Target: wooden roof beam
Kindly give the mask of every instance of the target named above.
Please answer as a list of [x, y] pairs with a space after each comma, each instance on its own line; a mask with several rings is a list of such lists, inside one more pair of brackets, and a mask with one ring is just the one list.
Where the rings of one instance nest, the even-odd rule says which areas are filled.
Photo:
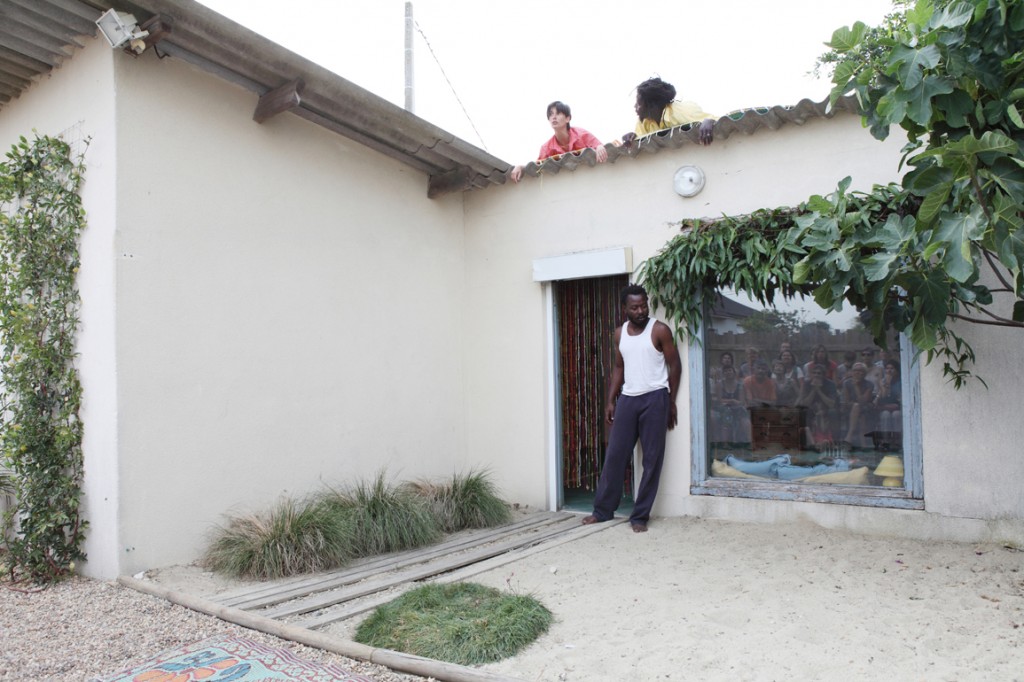
[[301, 102], [301, 92], [304, 87], [304, 82], [300, 79], [295, 79], [275, 89], [268, 92], [261, 96], [253, 114], [253, 120], [260, 123], [278, 114], [298, 107]]

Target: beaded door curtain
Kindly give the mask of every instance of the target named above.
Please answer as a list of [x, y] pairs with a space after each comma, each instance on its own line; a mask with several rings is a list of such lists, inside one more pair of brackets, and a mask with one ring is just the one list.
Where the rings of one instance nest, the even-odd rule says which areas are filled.
[[[560, 385], [562, 404], [562, 475], [564, 488], [595, 491], [603, 463], [607, 438], [607, 428], [604, 421], [604, 406], [608, 383], [614, 362], [613, 331], [624, 320], [619, 299], [622, 288], [629, 284], [627, 275], [557, 282], [556, 293], [559, 331]], [[632, 491], [631, 466], [624, 483], [627, 493]]]

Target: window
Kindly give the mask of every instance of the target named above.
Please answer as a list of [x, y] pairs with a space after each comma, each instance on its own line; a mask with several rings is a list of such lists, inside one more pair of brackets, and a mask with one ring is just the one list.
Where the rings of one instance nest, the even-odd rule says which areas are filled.
[[706, 307], [702, 344], [691, 347], [690, 360], [694, 456], [694, 493], [918, 508], [922, 508], [918, 372], [909, 343], [896, 334], [882, 347], [876, 346], [857, 312], [826, 313], [810, 299], [784, 302], [771, 309], [725, 290]]

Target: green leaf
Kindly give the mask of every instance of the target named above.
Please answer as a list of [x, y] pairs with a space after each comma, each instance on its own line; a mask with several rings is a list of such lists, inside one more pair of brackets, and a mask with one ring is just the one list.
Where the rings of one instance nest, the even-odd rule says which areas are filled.
[[793, 271], [793, 279], [794, 283], [801, 284], [808, 282], [808, 276], [811, 270], [811, 265], [808, 258], [804, 258], [795, 264]]
[[1019, 31], [1024, 30], [1024, 6], [1018, 3], [1015, 3], [1010, 14], [1010, 26], [1013, 31]]
[[[834, 207], [831, 201], [819, 195], [814, 195], [808, 199], [807, 204], [810, 211], [821, 213], [831, 213]], [[814, 219], [813, 217], [809, 218], [806, 216], [799, 216], [797, 219], [798, 224]]]
[[975, 102], [964, 89], [955, 89], [951, 94], [936, 96], [934, 103], [935, 108], [941, 111], [944, 119], [952, 128], [964, 128], [969, 127], [968, 117], [975, 112]]
[[931, 325], [941, 325], [948, 314], [950, 287], [943, 274], [938, 270], [933, 269], [926, 273], [925, 277], [916, 280], [908, 292], [913, 299], [916, 308], [923, 321]]
[[893, 264], [898, 257], [897, 253], [885, 252], [872, 255], [862, 261], [865, 278], [869, 281], [873, 282], [882, 280], [889, 276]]
[[1019, 110], [1015, 104], [1009, 104], [1007, 107], [1007, 115], [1011, 122], [1019, 129], [1024, 129], [1024, 120], [1022, 118]]
[[854, 76], [856, 74], [858, 66], [851, 62], [841, 62], [836, 67], [833, 73], [832, 82], [838, 86], [846, 86]]
[[825, 45], [841, 53], [849, 52], [855, 49], [864, 37], [867, 32], [868, 28], [863, 22], [858, 21], [851, 27], [843, 27], [834, 31], [831, 41]]
[[951, 278], [959, 282], [966, 282], [974, 272], [975, 268], [972, 258], [972, 241], [979, 238], [984, 231], [986, 225], [979, 218], [980, 209], [969, 214], [960, 214], [944, 213], [939, 219], [939, 224], [935, 237], [935, 241], [948, 243], [949, 247], [945, 251], [943, 266]]
[[1014, 303], [1012, 318], [1016, 322], [1024, 322], [1024, 301], [1019, 300]]
[[935, 76], [927, 76], [914, 87], [903, 92], [907, 103], [907, 112], [910, 119], [922, 126], [928, 126], [932, 116], [932, 105], [931, 100], [938, 95], [952, 93], [953, 85], [948, 80]]
[[915, 236], [915, 226], [916, 222], [913, 216], [907, 216], [901, 217], [895, 213], [889, 215], [886, 221], [877, 235], [877, 240], [880, 246], [890, 252], [901, 252], [905, 244]]
[[837, 221], [833, 218], [821, 216], [816, 219], [805, 233], [799, 244], [806, 249], [823, 250], [827, 251], [832, 249], [835, 242], [839, 240], [840, 234]]
[[915, 195], [922, 197], [951, 184], [953, 179], [953, 172], [948, 168], [940, 166], [932, 165], [908, 173], [903, 180], [903, 187]]
[[888, 92], [880, 98], [876, 108], [877, 115], [883, 120], [891, 124], [900, 124], [906, 116], [907, 110], [907, 102], [898, 96], [896, 92]]
[[894, 49], [889, 60], [889, 73], [895, 72], [903, 89], [910, 90], [915, 88], [922, 82], [926, 70], [933, 68], [937, 65], [941, 57], [939, 50], [934, 44], [921, 48], [914, 48], [906, 46], [900, 46]]
[[992, 178], [1017, 204], [1024, 203], [1024, 170], [1010, 158], [1003, 156], [997, 159], [991, 166], [989, 170], [982, 173], [983, 176]]
[[918, 222], [922, 225], [932, 225], [949, 198], [953, 185], [951, 181], [931, 191], [925, 198], [920, 207], [918, 213]]
[[943, 9], [940, 13], [933, 15], [930, 25], [931, 28], [957, 28], [965, 25], [974, 17], [974, 6], [965, 2], [954, 2]]
[[921, 27], [928, 26], [934, 12], [934, 8], [932, 0], [919, 0], [917, 3], [913, 4], [911, 8], [906, 11], [906, 19], [909, 24]]
[[918, 315], [912, 322], [910, 336], [913, 343], [920, 351], [927, 351], [935, 347], [936, 339], [936, 330], [925, 322], [922, 316]]
[[993, 232], [993, 239], [995, 243], [995, 250], [1001, 262], [1009, 269], [1019, 271], [1024, 265], [1024, 229], [1020, 226], [1020, 215], [1015, 213], [1011, 217], [1016, 219], [1016, 224], [1001, 219], [996, 222]]
[[919, 155], [918, 159], [934, 157], [942, 157], [944, 165], [948, 168], [958, 177], [964, 176], [967, 169], [976, 167], [976, 160], [980, 159], [986, 163], [992, 163], [1001, 156], [1016, 154], [1019, 148], [1018, 144], [1000, 131], [987, 131], [979, 138], [972, 135], [968, 135], [942, 146], [938, 145]]

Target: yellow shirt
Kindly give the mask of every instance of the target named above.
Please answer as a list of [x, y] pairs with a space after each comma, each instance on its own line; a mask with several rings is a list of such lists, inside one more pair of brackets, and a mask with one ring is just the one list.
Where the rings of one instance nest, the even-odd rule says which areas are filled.
[[661, 122], [655, 122], [648, 119], [638, 121], [635, 131], [638, 136], [644, 136], [665, 129], [688, 124], [697, 123], [709, 118], [714, 119], [714, 116], [703, 111], [700, 106], [695, 103], [686, 101], [672, 101], [663, 111]]

